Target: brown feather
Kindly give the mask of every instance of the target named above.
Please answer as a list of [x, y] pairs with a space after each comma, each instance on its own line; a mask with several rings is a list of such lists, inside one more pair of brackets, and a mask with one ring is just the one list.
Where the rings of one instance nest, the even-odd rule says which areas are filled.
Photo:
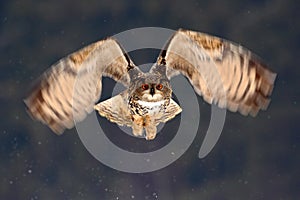
[[28, 113], [35, 119], [49, 126], [55, 133], [60, 134], [67, 128], [72, 128], [76, 122], [83, 120], [93, 109], [94, 103], [100, 98], [101, 92], [101, 76], [108, 76], [128, 86], [130, 80], [128, 70], [134, 67], [133, 63], [114, 39], [108, 38], [108, 39], [99, 41], [89, 45], [73, 53], [51, 66], [51, 68], [42, 75], [29, 95], [24, 101], [27, 107]]
[[275, 80], [276, 74], [272, 72], [262, 63], [258, 57], [254, 55], [248, 50], [238, 45], [226, 40], [206, 34], [202, 33], [185, 30], [179, 30], [170, 39], [157, 61], [160, 64], [163, 60], [167, 68], [167, 75], [170, 78], [181, 73], [188, 78], [197, 93], [202, 96], [206, 102], [216, 104], [222, 108], [227, 108], [233, 112], [239, 111], [241, 114], [255, 116], [259, 110], [265, 110], [268, 106], [270, 101], [269, 96], [271, 95]]

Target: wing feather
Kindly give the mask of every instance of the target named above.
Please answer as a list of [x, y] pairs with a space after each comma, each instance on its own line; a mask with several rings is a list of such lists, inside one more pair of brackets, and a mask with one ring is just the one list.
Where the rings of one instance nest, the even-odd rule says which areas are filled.
[[165, 112], [159, 117], [155, 119], [155, 122], [156, 126], [160, 123], [165, 123], [170, 120], [174, 118], [177, 115], [182, 112], [182, 108], [172, 99], [170, 99], [170, 103], [166, 108]]
[[259, 110], [266, 110], [270, 101], [269, 96], [271, 95], [275, 80], [276, 74], [272, 72], [262, 63], [258, 57], [254, 55], [248, 50], [238, 45], [220, 38], [202, 33], [180, 29], [169, 40], [165, 48], [161, 53], [158, 59], [158, 65], [167, 65], [167, 76], [170, 78], [180, 73], [187, 77], [193, 86], [196, 92], [200, 95], [209, 103], [214, 103], [222, 108], [226, 108], [234, 112], [238, 111], [242, 114], [255, 116]]
[[118, 95], [117, 95], [98, 104], [94, 106], [94, 109], [98, 111], [99, 114], [103, 117], [105, 117], [110, 121], [117, 124], [122, 126], [125, 125], [131, 127], [132, 125], [132, 121], [130, 111], [128, 108], [127, 103], [124, 99], [127, 99], [123, 96], [124, 94], [122, 93]]
[[94, 103], [100, 98], [101, 92], [101, 76], [108, 76], [126, 85], [130, 83], [130, 79], [128, 71], [135, 67], [127, 54], [123, 51], [122, 47], [112, 38], [108, 38], [89, 45], [63, 58], [55, 64], [41, 76], [28, 96], [24, 101], [27, 107], [28, 113], [35, 119], [49, 126], [55, 133], [60, 134], [67, 128], [72, 128], [75, 122], [79, 122], [85, 118], [87, 114], [93, 110]]

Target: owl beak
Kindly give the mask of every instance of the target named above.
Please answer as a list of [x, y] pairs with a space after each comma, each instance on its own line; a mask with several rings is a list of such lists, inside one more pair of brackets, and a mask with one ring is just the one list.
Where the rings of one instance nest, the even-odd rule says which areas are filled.
[[155, 94], [155, 90], [153, 86], [150, 88], [150, 94], [153, 96]]

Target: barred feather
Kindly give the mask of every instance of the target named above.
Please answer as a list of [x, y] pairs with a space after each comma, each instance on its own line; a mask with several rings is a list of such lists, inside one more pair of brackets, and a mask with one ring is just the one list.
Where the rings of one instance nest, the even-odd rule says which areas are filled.
[[93, 109], [94, 103], [100, 98], [101, 92], [101, 76], [108, 76], [128, 86], [130, 80], [128, 70], [134, 67], [133, 63], [114, 39], [109, 38], [89, 45], [70, 55], [62, 59], [54, 65], [42, 75], [29, 95], [24, 101], [27, 107], [28, 113], [35, 119], [49, 126], [55, 133], [60, 134], [67, 128], [72, 128], [76, 122], [83, 120]]
[[165, 49], [161, 53], [158, 59], [158, 64], [167, 66], [167, 75], [170, 78], [181, 73], [187, 77], [193, 86], [196, 92], [203, 97], [206, 102], [216, 104], [222, 108], [227, 108], [233, 112], [237, 111], [244, 115], [248, 115], [255, 116], [259, 110], [265, 110], [268, 106], [270, 101], [269, 97], [272, 92], [276, 75], [272, 72], [262, 63], [258, 57], [254, 55], [248, 50], [238, 45], [220, 38], [202, 33], [184, 30], [178, 30], [168, 42]]

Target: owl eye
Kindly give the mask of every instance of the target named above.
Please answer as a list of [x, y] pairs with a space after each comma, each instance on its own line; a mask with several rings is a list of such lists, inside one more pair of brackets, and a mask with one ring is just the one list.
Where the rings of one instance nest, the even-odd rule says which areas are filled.
[[149, 89], [149, 85], [147, 84], [142, 84], [141, 88], [144, 90], [145, 90]]
[[158, 84], [156, 87], [157, 90], [162, 90], [163, 86], [162, 84]]

